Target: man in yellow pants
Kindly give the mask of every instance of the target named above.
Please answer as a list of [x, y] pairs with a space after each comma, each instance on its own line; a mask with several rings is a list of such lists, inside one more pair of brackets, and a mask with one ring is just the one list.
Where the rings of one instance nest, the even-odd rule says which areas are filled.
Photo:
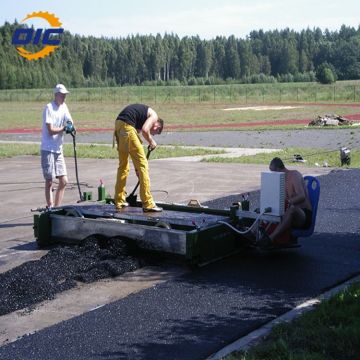
[[129, 162], [129, 155], [130, 155], [139, 179], [140, 187], [140, 196], [144, 212], [161, 212], [162, 208], [155, 205], [150, 189], [150, 181], [148, 167], [148, 163], [140, 136], [140, 132], [148, 143], [151, 150], [155, 149], [157, 144], [153, 138], [153, 135], [162, 133], [164, 124], [163, 120], [159, 118], [155, 111], [148, 106], [143, 104], [132, 104], [125, 107], [118, 116], [115, 123], [115, 136], [117, 143], [119, 159], [119, 163], [115, 188], [115, 197], [114, 197], [116, 209], [119, 210], [129, 205], [126, 201], [126, 193], [125, 189], [126, 181], [130, 169]]

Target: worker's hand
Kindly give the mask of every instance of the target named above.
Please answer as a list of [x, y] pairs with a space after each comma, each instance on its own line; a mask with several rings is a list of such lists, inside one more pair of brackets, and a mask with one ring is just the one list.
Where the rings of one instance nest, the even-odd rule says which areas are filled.
[[139, 173], [137, 169], [135, 169], [136, 176], [139, 178]]
[[72, 122], [69, 120], [68, 120], [64, 128], [64, 132], [65, 130], [66, 134], [70, 134], [75, 132], [75, 129]]
[[152, 151], [153, 150], [157, 147], [157, 143], [152, 139], [153, 140], [149, 143], [149, 147]]

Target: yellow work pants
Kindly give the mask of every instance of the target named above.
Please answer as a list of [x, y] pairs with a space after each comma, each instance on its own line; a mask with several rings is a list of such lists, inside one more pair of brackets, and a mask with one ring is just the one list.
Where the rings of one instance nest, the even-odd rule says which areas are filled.
[[115, 187], [115, 197], [114, 195], [115, 206], [120, 207], [126, 200], [126, 190], [125, 192], [126, 180], [130, 170], [129, 161], [129, 154], [135, 167], [138, 171], [140, 192], [140, 200], [141, 198], [143, 208], [151, 208], [156, 206], [150, 191], [150, 181], [148, 167], [148, 163], [141, 140], [135, 128], [120, 120], [116, 120], [115, 125], [115, 136], [118, 148], [119, 164], [117, 174], [117, 179]]

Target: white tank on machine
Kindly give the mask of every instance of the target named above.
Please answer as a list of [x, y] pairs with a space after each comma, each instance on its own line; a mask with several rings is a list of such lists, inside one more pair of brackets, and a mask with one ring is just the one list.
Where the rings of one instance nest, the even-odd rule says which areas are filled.
[[[265, 212], [272, 215], [281, 216], [284, 214], [285, 206], [285, 173], [281, 172], [261, 172], [261, 183], [260, 206], [260, 211]], [[271, 211], [265, 211], [270, 209], [271, 207]]]

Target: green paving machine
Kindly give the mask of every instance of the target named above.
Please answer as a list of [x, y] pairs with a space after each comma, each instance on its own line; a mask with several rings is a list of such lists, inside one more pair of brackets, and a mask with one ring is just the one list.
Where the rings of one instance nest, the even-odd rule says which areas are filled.
[[179, 255], [185, 259], [189, 264], [196, 265], [208, 263], [238, 251], [246, 244], [246, 237], [238, 235], [231, 227], [239, 226], [239, 222], [235, 215], [236, 206], [227, 210], [213, 209], [199, 205], [159, 204], [164, 210], [160, 213], [143, 213], [140, 201], [134, 206], [126, 207], [119, 211], [115, 211], [115, 205], [97, 202], [86, 202], [81, 204], [69, 205], [38, 212], [40, 213], [34, 215], [34, 233], [40, 248], [56, 243], [76, 244], [93, 235], [99, 235], [107, 237], [120, 237], [134, 242], [139, 249], [155, 251]]
[[[131, 205], [120, 210], [116, 210], [112, 200], [100, 198], [95, 202], [86, 202], [49, 209], [36, 209], [39, 213], [34, 216], [34, 232], [39, 246], [44, 247], [58, 242], [63, 243], [79, 243], [90, 236], [99, 235], [106, 237], [120, 237], [134, 243], [139, 249], [162, 252], [182, 256], [190, 265], [199, 265], [211, 262], [237, 252], [244, 248], [261, 246], [259, 240], [260, 232], [280, 223], [284, 213], [285, 195], [285, 177], [283, 173], [275, 172], [262, 172], [261, 179], [260, 208], [256, 211], [249, 211], [249, 203], [246, 198], [241, 202], [232, 204], [228, 209], [214, 209], [203, 206], [195, 200], [186, 205], [179, 204], [157, 203], [163, 208], [162, 212], [143, 212], [141, 202], [135, 200]], [[299, 247], [296, 241], [275, 247], [274, 249]], [[312, 222], [312, 228], [305, 233], [296, 234], [296, 236], [310, 236], [314, 228], [315, 216]], [[314, 217], [316, 212], [319, 191], [319, 185], [317, 185], [317, 200], [312, 203]], [[315, 178], [309, 177], [308, 188], [310, 194]]]

